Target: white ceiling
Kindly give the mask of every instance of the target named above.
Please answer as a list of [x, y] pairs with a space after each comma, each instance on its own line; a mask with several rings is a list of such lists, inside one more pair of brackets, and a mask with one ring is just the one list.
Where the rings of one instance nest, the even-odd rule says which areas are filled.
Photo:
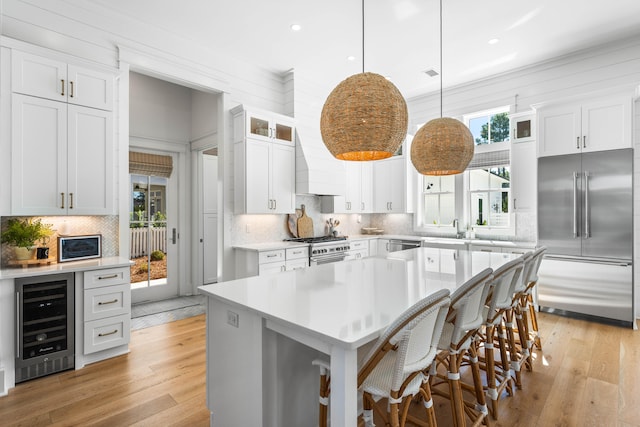
[[[218, 51], [250, 61], [271, 70], [282, 72], [292, 69], [310, 72], [331, 87], [350, 75], [362, 71], [362, 10], [360, 0], [325, 0], [312, 2], [308, 0], [146, 0], [85, 0], [90, 3], [147, 23]], [[443, 0], [443, 83], [445, 87], [478, 79], [640, 33], [640, 0], [585, 0]], [[388, 76], [407, 98], [439, 89], [439, 77], [429, 78], [422, 71], [432, 68], [440, 71], [439, 48], [439, 0], [366, 0], [364, 33], [365, 45], [365, 70]], [[302, 31], [292, 32], [289, 26], [295, 23], [302, 25]], [[487, 41], [497, 37], [500, 41], [492, 46]], [[346, 60], [349, 54], [357, 58], [353, 61]]]

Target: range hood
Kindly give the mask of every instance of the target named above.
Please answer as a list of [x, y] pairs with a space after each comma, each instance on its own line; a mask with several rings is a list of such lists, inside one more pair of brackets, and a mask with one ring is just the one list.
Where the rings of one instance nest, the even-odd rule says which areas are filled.
[[296, 134], [296, 194], [303, 194], [326, 195], [345, 195], [345, 171], [343, 162], [336, 159], [331, 155], [318, 135], [318, 138], [305, 138], [306, 132], [298, 127]]

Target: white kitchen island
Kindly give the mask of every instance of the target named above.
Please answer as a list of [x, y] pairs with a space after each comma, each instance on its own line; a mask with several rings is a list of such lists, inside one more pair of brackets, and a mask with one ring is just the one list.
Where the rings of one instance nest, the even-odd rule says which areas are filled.
[[440, 289], [453, 289], [487, 267], [495, 269], [519, 255], [515, 254], [430, 248], [420, 248], [391, 253], [388, 258], [368, 258], [316, 266], [305, 269], [247, 278], [199, 287], [208, 298], [207, 313], [207, 406], [211, 410], [211, 426], [317, 426], [317, 368], [311, 366], [310, 359], [322, 355], [331, 361], [331, 386], [330, 409], [332, 426], [355, 426], [357, 415], [357, 369], [358, 349], [373, 341], [397, 316], [420, 299]]

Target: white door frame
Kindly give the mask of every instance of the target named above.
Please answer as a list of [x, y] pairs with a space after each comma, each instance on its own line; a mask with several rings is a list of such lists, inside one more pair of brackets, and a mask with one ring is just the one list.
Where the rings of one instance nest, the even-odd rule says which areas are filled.
[[192, 294], [187, 277], [187, 261], [189, 257], [187, 242], [189, 234], [181, 235], [182, 230], [188, 230], [187, 220], [190, 197], [188, 193], [186, 171], [187, 146], [181, 144], [135, 137], [131, 137], [129, 150], [164, 155], [171, 155], [173, 159], [173, 171], [172, 176], [169, 180], [168, 197], [168, 205], [174, 208], [172, 219], [168, 214], [167, 233], [170, 238], [172, 228], [175, 227], [177, 231], [177, 240], [175, 246], [169, 241], [167, 249], [169, 281], [170, 279], [175, 285], [175, 289], [153, 290], [154, 286], [145, 290], [137, 289], [133, 291], [132, 302], [167, 298], [172, 296]]

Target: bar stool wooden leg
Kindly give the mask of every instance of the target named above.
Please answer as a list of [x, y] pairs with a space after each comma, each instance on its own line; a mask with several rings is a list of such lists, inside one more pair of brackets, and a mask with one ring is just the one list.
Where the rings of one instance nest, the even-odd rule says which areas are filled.
[[468, 350], [475, 391], [476, 399], [477, 403], [474, 409], [482, 414], [480, 418], [486, 418], [488, 414], [484, 390], [480, 374], [480, 370], [477, 350], [478, 344], [477, 342], [473, 342]]
[[459, 368], [460, 364], [458, 351], [451, 350], [449, 353], [449, 363], [447, 375], [451, 402], [454, 427], [466, 427], [466, 422], [464, 412], [464, 404], [461, 385]]
[[517, 389], [522, 389], [521, 375], [520, 368], [521, 364], [518, 347], [516, 343], [514, 327], [513, 328], [514, 310], [510, 309], [505, 311], [504, 329], [507, 335], [507, 339], [510, 357], [510, 366], [515, 375], [515, 382]]
[[540, 351], [542, 351], [542, 347], [540, 338], [539, 333], [537, 317], [537, 313], [534, 306], [532, 294], [528, 294], [529, 315], [531, 323], [534, 342], [535, 347]]

